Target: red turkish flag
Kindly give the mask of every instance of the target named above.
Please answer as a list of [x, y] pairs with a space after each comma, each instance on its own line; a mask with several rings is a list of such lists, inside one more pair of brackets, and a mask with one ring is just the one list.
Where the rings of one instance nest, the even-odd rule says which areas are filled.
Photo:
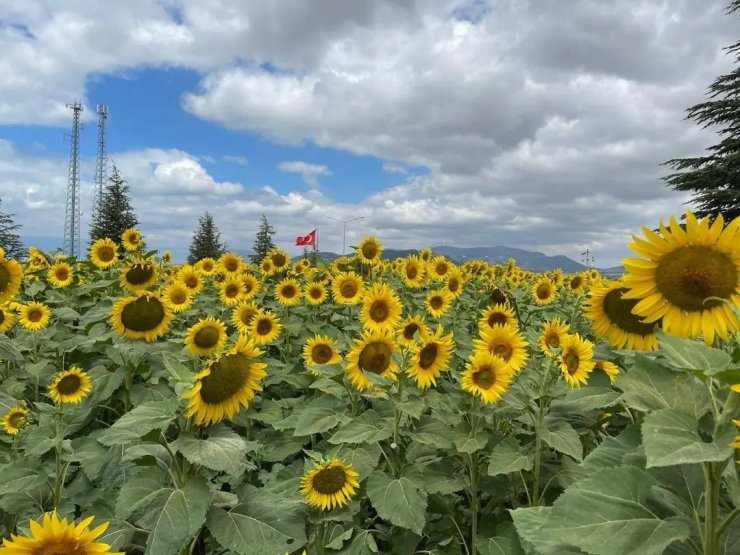
[[312, 246], [316, 245], [317, 239], [317, 230], [315, 229], [309, 234], [304, 236], [300, 236], [296, 238], [296, 246]]

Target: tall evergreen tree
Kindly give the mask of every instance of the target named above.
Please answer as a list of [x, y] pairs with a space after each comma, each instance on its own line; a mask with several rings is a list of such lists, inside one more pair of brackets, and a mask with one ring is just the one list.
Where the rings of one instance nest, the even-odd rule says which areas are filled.
[[[25, 251], [17, 231], [21, 228], [20, 224], [16, 224], [14, 220], [14, 214], [7, 214], [0, 210], [0, 247], [4, 248], [6, 258], [21, 258], [25, 255]], [[0, 199], [0, 208], [2, 204], [2, 199]]]
[[137, 227], [138, 221], [129, 197], [129, 188], [116, 166], [114, 165], [94, 216], [90, 231], [91, 243], [103, 238], [109, 238], [119, 244], [121, 243], [121, 236], [126, 229]]
[[255, 254], [251, 257], [252, 261], [257, 265], [264, 258], [271, 249], [275, 248], [275, 245], [272, 240], [272, 236], [276, 233], [274, 227], [269, 224], [265, 215], [262, 213], [260, 226], [256, 235], [254, 246], [254, 250]]
[[212, 216], [207, 211], [198, 219], [198, 227], [193, 236], [189, 251], [188, 263], [193, 264], [204, 258], [209, 257], [217, 259], [226, 252], [226, 246], [221, 240], [220, 233], [215, 224]]
[[[695, 214], [699, 217], [721, 213], [727, 223], [740, 215], [740, 66], [730, 73], [719, 77], [710, 85], [708, 93], [709, 100], [695, 105], [688, 109], [686, 119], [691, 119], [704, 127], [719, 126], [720, 143], [707, 148], [708, 155], [693, 158], [673, 159], [666, 162], [675, 172], [663, 178], [675, 190], [693, 192], [692, 201], [696, 206]], [[740, 41], [726, 47], [727, 52], [735, 58], [735, 63], [740, 65]], [[726, 11], [728, 15], [740, 10], [740, 0], [732, 0]]]

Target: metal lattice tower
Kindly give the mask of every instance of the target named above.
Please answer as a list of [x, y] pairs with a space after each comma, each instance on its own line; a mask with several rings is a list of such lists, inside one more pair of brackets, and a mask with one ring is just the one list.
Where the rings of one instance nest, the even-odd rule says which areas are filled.
[[67, 255], [78, 257], [80, 249], [80, 221], [81, 217], [80, 200], [80, 164], [79, 155], [81, 122], [80, 117], [83, 108], [79, 100], [66, 106], [73, 110], [73, 117], [67, 191], [64, 238], [64, 250]]
[[103, 104], [97, 104], [98, 124], [98, 139], [94, 189], [93, 194], [93, 204], [92, 211], [93, 217], [97, 213], [98, 205], [102, 198], [105, 181], [107, 177], [107, 163], [106, 140], [106, 127], [108, 115], [108, 106]]

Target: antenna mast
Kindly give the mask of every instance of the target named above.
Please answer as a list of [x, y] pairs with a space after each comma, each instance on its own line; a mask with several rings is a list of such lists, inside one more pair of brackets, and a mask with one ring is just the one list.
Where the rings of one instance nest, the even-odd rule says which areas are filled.
[[79, 147], [81, 123], [80, 118], [83, 108], [80, 102], [76, 100], [73, 104], [65, 105], [73, 111], [73, 117], [67, 191], [64, 238], [64, 251], [69, 256], [78, 257], [80, 248], [80, 220], [81, 216], [80, 201], [80, 174]]
[[587, 267], [590, 271], [592, 265], [594, 262], [594, 258], [592, 252], [589, 248], [586, 248], [586, 250], [580, 254], [582, 254], [582, 261]]
[[108, 106], [104, 104], [98, 104], [96, 109], [98, 116], [98, 139], [97, 152], [93, 198], [93, 207], [92, 211], [93, 217], [97, 214], [98, 208], [102, 198], [105, 181], [107, 177], [107, 159], [106, 136], [106, 127], [108, 115]]

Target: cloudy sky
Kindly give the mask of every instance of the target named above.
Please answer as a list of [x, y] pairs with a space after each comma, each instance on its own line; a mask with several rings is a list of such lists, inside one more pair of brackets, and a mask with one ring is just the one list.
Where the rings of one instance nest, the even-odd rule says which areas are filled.
[[295, 237], [318, 227], [322, 250], [341, 251], [341, 225], [327, 218], [365, 218], [347, 225], [347, 244], [374, 233], [388, 246], [413, 248], [442, 244], [462, 246], [507, 245], [576, 258], [588, 246], [595, 254], [597, 266], [612, 266], [629, 253], [624, 245], [633, 231], [683, 209], [684, 197], [667, 189], [661, 180], [666, 159], [698, 154], [716, 140], [712, 130], [702, 130], [682, 118], [685, 108], [702, 100], [709, 82], [732, 67], [721, 48], [738, 39], [737, 16], [724, 15], [725, 0], [208, 0], [128, 0], [122, 3], [93, 0], [0, 0], [0, 193], [5, 211], [15, 212], [26, 242], [51, 246], [62, 243], [71, 115], [65, 104], [81, 99], [87, 124], [82, 135], [83, 235], [89, 221], [96, 140], [95, 105], [109, 105], [109, 154], [131, 186], [133, 201], [149, 244], [184, 256], [199, 214], [209, 209], [231, 249], [250, 250], [261, 212], [277, 229], [276, 241], [292, 251]]

